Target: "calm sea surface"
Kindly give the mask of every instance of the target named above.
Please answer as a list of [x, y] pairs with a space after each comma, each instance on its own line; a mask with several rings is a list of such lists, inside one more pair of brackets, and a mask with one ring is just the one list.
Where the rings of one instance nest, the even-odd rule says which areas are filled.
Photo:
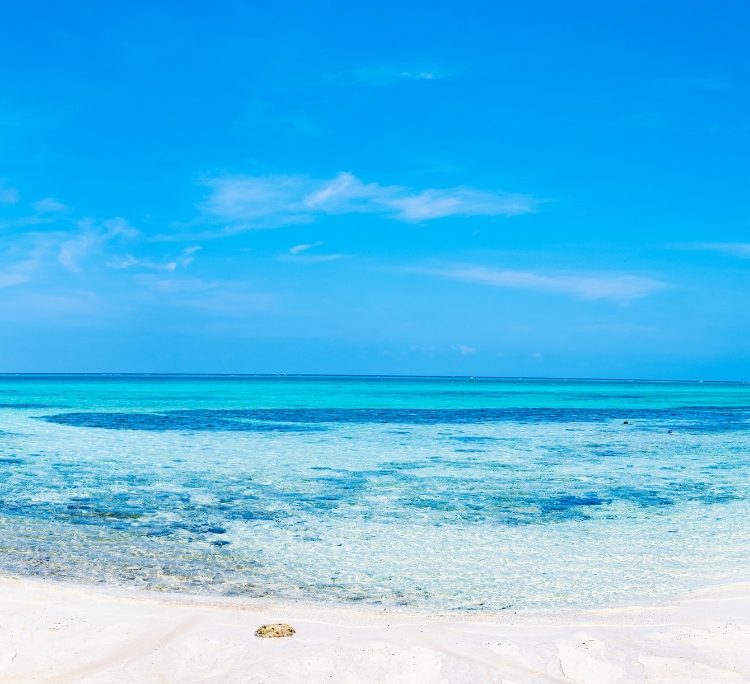
[[0, 573], [175, 591], [437, 610], [493, 610], [611, 603], [750, 579], [750, 384], [443, 378], [208, 376], [0, 376]]

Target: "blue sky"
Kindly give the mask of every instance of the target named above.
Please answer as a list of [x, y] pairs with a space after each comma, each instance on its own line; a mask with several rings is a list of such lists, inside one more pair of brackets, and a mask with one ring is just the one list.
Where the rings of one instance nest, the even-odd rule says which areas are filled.
[[0, 371], [360, 373], [750, 379], [750, 9], [742, 2], [190, 3], [147, 2], [6, 3], [0, 38]]

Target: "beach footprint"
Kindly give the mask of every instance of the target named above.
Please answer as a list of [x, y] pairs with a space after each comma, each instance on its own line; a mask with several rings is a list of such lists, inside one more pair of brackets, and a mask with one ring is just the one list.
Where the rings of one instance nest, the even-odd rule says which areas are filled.
[[563, 641], [557, 642], [558, 658], [564, 677], [581, 684], [608, 684], [616, 682], [624, 677], [626, 671], [608, 659], [606, 646], [604, 642], [583, 633], [574, 635], [575, 641]]

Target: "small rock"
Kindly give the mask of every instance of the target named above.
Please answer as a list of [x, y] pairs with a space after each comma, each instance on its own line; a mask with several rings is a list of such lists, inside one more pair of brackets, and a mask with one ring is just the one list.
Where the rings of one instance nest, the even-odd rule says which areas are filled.
[[269, 624], [263, 625], [256, 630], [255, 636], [263, 638], [274, 638], [289, 637], [295, 634], [294, 628], [287, 624], [280, 623], [278, 624]]

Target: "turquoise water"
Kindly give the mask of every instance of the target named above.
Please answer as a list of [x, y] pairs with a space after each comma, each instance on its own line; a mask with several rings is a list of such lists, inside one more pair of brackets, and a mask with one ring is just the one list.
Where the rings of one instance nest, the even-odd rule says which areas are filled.
[[491, 610], [610, 604], [750, 578], [750, 384], [448, 378], [409, 378], [198, 376], [0, 376], [0, 573], [175, 591], [437, 610]]

